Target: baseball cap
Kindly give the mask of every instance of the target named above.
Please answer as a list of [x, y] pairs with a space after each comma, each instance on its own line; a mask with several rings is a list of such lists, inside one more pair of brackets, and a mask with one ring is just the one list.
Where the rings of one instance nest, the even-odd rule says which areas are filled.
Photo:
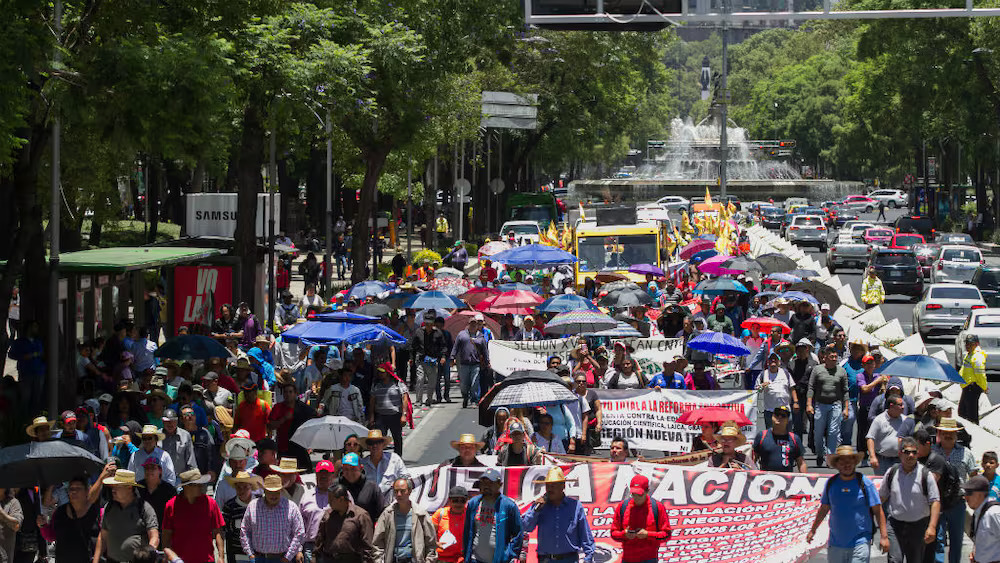
[[66, 410], [61, 413], [60, 418], [64, 422], [72, 420], [72, 421], [76, 421], [77, 419], [75, 412], [71, 410]]
[[209, 371], [211, 372], [207, 372], [202, 378], [202, 381], [215, 381], [219, 379], [219, 377], [217, 373], [213, 371]]
[[167, 409], [163, 412], [162, 421], [178, 421], [178, 416], [177, 411], [173, 409]]
[[483, 322], [484, 320], [484, 315], [481, 313], [475, 313], [472, 319], [474, 321]]
[[162, 465], [158, 457], [150, 456], [143, 462], [142, 466], [144, 467], [155, 466], [159, 467]]
[[820, 305], [820, 310], [823, 311], [827, 311], [831, 310], [831, 307], [829, 303], [824, 303]]
[[962, 486], [966, 495], [975, 492], [983, 492], [988, 493], [990, 490], [990, 483], [982, 474], [971, 478]]
[[112, 395], [111, 395], [107, 393], [103, 393], [98, 397], [98, 401], [100, 402], [107, 403], [111, 403], [113, 399]]
[[276, 442], [270, 438], [263, 438], [255, 443], [256, 447], [258, 451], [265, 450], [277, 451], [278, 449]]
[[649, 482], [648, 478], [642, 475], [635, 475], [631, 480], [629, 489], [632, 494], [645, 494], [649, 488]]
[[789, 407], [784, 405], [781, 405], [776, 407], [773, 411], [774, 414], [781, 414], [787, 417], [791, 415], [791, 411]]
[[468, 490], [462, 486], [456, 485], [451, 488], [449, 492], [449, 498], [468, 498], [469, 496]]
[[482, 479], [487, 479], [494, 482], [501, 482], [502, 478], [501, 473], [495, 468], [489, 468], [479, 477]]
[[862, 358], [862, 363], [866, 363], [870, 361], [874, 361], [875, 359], [872, 355], [868, 354]]
[[523, 425], [517, 422], [513, 422], [509, 427], [509, 433], [512, 434], [516, 432], [524, 434], [524, 429]]
[[353, 452], [345, 454], [342, 458], [342, 464], [345, 466], [360, 467], [360, 460], [358, 454]]
[[321, 471], [331, 472], [335, 472], [335, 467], [334, 463], [328, 460], [321, 460], [316, 466], [315, 470], [317, 473]]
[[166, 366], [157, 366], [154, 370], [154, 375], [165, 377], [168, 375], [168, 370]]
[[796, 343], [796, 347], [803, 346], [811, 348], [813, 345], [811, 341], [807, 338], [802, 338]]

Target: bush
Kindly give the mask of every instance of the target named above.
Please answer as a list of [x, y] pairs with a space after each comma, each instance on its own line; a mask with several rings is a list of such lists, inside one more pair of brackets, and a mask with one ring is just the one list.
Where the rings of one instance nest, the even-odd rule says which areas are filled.
[[477, 255], [478, 250], [479, 246], [477, 244], [469, 242], [465, 242], [464, 246], [470, 258], [470, 260]]
[[424, 249], [416, 253], [413, 258], [413, 263], [417, 264], [418, 266], [422, 264], [424, 259], [428, 260], [432, 263], [441, 263], [442, 259], [442, 255], [439, 253], [428, 249]]

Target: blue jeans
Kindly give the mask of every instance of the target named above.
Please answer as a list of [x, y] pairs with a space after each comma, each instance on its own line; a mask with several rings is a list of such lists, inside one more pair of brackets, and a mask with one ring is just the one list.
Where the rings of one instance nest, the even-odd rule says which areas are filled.
[[871, 546], [871, 542], [864, 542], [854, 546], [853, 548], [848, 548], [831, 546], [827, 546], [828, 560], [829, 563], [868, 563], [870, 558]]
[[838, 445], [847, 445], [851, 444], [851, 440], [853, 433], [857, 415], [857, 405], [855, 400], [849, 400], [848, 405], [848, 414], [847, 418], [842, 420], [840, 430], [840, 441]]
[[830, 404], [814, 403], [814, 435], [817, 455], [825, 464], [825, 456], [834, 452], [840, 441], [840, 430], [843, 413], [843, 409], [840, 401]]
[[941, 510], [938, 525], [935, 559], [936, 563], [944, 563], [945, 541], [946, 534], [948, 539], [948, 563], [959, 563], [962, 551], [962, 544], [964, 537], [964, 524], [966, 516], [965, 502], [958, 502], [955, 506]]
[[280, 558], [265, 557], [261, 556], [255, 556], [252, 563], [282, 563], [282, 559]]
[[348, 268], [346, 255], [338, 255], [334, 258], [336, 258], [337, 273], [339, 278], [343, 279], [345, 273]]
[[479, 402], [479, 379], [481, 366], [478, 364], [457, 364], [461, 392], [464, 400], [475, 403]]

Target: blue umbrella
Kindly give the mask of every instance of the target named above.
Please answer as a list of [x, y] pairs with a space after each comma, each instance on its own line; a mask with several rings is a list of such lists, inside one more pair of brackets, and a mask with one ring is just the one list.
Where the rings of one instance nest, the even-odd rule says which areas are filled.
[[536, 307], [536, 311], [548, 313], [557, 313], [584, 310], [598, 310], [597, 306], [590, 300], [575, 294], [561, 294], [548, 299]]
[[710, 233], [705, 233], [707, 234], [702, 234], [695, 237], [695, 239], [700, 239], [712, 241], [717, 241], [718, 238], [717, 235]]
[[281, 334], [284, 342], [301, 342], [311, 346], [320, 345], [355, 344], [374, 341], [381, 339], [387, 339], [397, 344], [405, 344], [405, 339], [400, 335], [382, 324], [365, 324], [312, 321], [308, 321], [294, 326]]
[[349, 345], [362, 345], [382, 342], [398, 346], [408, 343], [403, 336], [383, 325], [355, 325], [354, 330], [348, 332], [343, 342]]
[[735, 356], [747, 356], [752, 352], [738, 339], [726, 333], [708, 331], [697, 336], [688, 341], [687, 347], [712, 354], [717, 354]]
[[788, 291], [782, 294], [783, 298], [794, 301], [807, 301], [814, 305], [814, 306], [819, 307], [820, 303], [813, 295], [799, 291]]
[[641, 337], [642, 333], [626, 322], [620, 320], [615, 328], [598, 332], [591, 335], [594, 336], [618, 338], [635, 337]]
[[390, 289], [388, 285], [382, 282], [374, 281], [363, 281], [353, 286], [349, 291], [346, 297], [347, 299], [356, 298], [360, 300], [386, 292]]
[[409, 309], [456, 309], [469, 307], [468, 305], [457, 298], [437, 290], [433, 290], [417, 294], [410, 297], [403, 303], [403, 307]]
[[335, 322], [359, 324], [377, 324], [381, 322], [379, 318], [371, 316], [363, 315], [350, 312], [334, 312], [330, 313], [325, 313], [314, 315], [310, 320], [314, 321], [329, 322]]
[[532, 292], [536, 292], [539, 286], [532, 286], [519, 282], [508, 282], [496, 286], [496, 289], [502, 292], [512, 291], [516, 290], [520, 290]]
[[789, 273], [775, 273], [769, 275], [764, 278], [764, 281], [769, 281], [781, 283], [797, 283], [802, 281], [801, 278]]
[[960, 383], [966, 383], [961, 375], [949, 364], [934, 357], [922, 355], [905, 355], [886, 361], [875, 373], [889, 376], [910, 377], [927, 380]]
[[741, 283], [730, 278], [717, 278], [700, 282], [692, 292], [695, 293], [710, 295], [720, 295], [728, 291], [737, 292], [748, 293], [747, 288]]
[[689, 263], [697, 264], [707, 259], [718, 255], [718, 252], [714, 249], [703, 250], [693, 255], [688, 259]]
[[774, 291], [759, 291], [755, 296], [759, 298], [762, 303], [765, 303], [772, 299], [780, 296], [782, 292]]
[[556, 247], [539, 244], [530, 244], [503, 251], [492, 256], [491, 260], [496, 263], [518, 266], [545, 266], [576, 263], [579, 259], [571, 253]]
[[207, 359], [215, 357], [222, 358], [229, 358], [229, 352], [223, 345], [213, 338], [199, 335], [183, 335], [172, 338], [159, 347], [154, 354], [154, 357], [180, 360]]

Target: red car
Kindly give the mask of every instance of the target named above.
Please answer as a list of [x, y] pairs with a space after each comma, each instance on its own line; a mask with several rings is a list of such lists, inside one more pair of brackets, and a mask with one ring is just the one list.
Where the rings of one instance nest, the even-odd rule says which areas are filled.
[[863, 236], [864, 241], [869, 244], [875, 246], [887, 246], [891, 241], [895, 233], [893, 229], [886, 227], [874, 227], [866, 230]]
[[892, 238], [889, 244], [889, 248], [896, 249], [908, 249], [918, 244], [925, 244], [925, 240], [923, 236], [915, 233], [896, 233]]

